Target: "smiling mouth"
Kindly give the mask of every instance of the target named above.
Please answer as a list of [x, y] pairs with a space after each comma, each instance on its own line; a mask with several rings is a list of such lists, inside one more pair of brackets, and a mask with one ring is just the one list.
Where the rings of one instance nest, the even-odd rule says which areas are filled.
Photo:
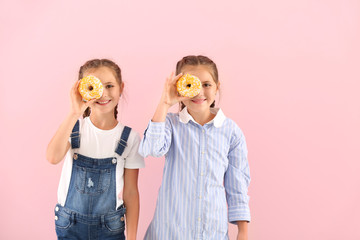
[[111, 100], [106, 100], [108, 101], [97, 101], [96, 103], [100, 105], [104, 105], [108, 104]]
[[191, 100], [191, 101], [196, 104], [200, 104], [204, 102], [205, 102], [206, 99], [195, 99]]

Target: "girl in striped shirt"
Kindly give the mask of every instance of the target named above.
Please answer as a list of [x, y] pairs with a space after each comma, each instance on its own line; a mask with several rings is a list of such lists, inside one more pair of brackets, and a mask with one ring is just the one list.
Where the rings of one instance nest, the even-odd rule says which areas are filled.
[[[247, 194], [250, 178], [246, 142], [242, 132], [235, 122], [225, 116], [221, 109], [215, 107], [215, 98], [220, 86], [216, 64], [206, 56], [186, 56], [176, 64], [176, 77], [173, 73], [167, 78], [161, 98], [154, 115], [149, 124], [139, 148], [139, 153], [145, 157], [149, 155], [157, 157], [165, 155], [165, 163], [162, 182], [158, 195], [155, 214], [149, 226], [144, 239], [151, 240], [201, 239], [216, 240], [228, 239], [228, 222], [238, 225], [237, 240], [243, 240], [248, 238], [248, 222], [250, 221], [249, 198]], [[184, 74], [190, 74], [198, 77], [202, 84], [202, 90], [196, 97], [188, 98], [179, 96], [176, 89], [176, 82]], [[168, 112], [169, 108], [179, 102], [181, 110], [178, 114]]]

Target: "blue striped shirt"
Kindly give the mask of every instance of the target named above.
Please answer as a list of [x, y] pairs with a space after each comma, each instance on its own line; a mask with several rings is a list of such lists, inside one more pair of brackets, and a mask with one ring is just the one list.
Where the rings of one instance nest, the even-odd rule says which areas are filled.
[[139, 148], [139, 154], [145, 157], [149, 155], [156, 157], [166, 155], [162, 183], [158, 195], [155, 214], [149, 226], [144, 239], [155, 240], [198, 239], [215, 240], [228, 239], [228, 228], [227, 221], [234, 224], [240, 220], [250, 221], [249, 198], [247, 194], [250, 176], [245, 138], [241, 130], [233, 120], [226, 118], [221, 109], [211, 109], [216, 115], [214, 119], [203, 126], [196, 123], [185, 107], [179, 114], [168, 113], [165, 122], [150, 122]]

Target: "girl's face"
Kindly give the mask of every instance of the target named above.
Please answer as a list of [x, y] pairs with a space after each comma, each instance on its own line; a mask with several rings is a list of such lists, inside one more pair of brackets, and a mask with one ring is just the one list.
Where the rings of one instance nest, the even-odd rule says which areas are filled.
[[118, 103], [121, 94], [123, 90], [124, 85], [123, 83], [120, 85], [115, 76], [113, 70], [107, 67], [99, 67], [101, 68], [90, 69], [84, 73], [84, 77], [90, 75], [92, 75], [100, 79], [102, 83], [104, 88], [102, 97], [90, 105], [92, 113], [109, 113], [109, 112], [113, 113], [115, 108]]
[[182, 70], [182, 74], [190, 74], [195, 76], [199, 78], [202, 84], [202, 88], [199, 94], [196, 96], [183, 101], [184, 105], [188, 108], [189, 113], [204, 114], [208, 114], [210, 111], [210, 105], [214, 102], [218, 89], [220, 83], [216, 84], [212, 76], [209, 71], [210, 69], [206, 66], [199, 65], [197, 66], [185, 66]]

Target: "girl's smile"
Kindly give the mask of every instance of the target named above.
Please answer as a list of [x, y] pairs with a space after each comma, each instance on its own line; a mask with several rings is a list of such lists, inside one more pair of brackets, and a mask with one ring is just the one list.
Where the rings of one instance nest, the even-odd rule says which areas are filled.
[[205, 102], [207, 100], [205, 99], [191, 99], [191, 103], [192, 102], [196, 104], [201, 104]]
[[97, 101], [96, 103], [100, 105], [104, 105], [108, 104], [111, 100], [106, 100], [108, 101]]

